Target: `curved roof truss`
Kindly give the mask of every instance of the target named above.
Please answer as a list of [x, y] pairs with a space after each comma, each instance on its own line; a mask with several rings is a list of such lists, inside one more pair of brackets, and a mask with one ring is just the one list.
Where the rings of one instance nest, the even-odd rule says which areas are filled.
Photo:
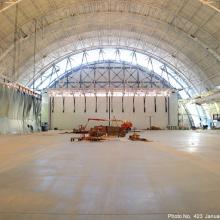
[[[41, 71], [35, 76], [34, 80], [30, 80], [27, 86], [34, 88], [36, 90], [40, 90], [51, 87], [56, 82], [64, 78], [66, 78], [70, 75], [78, 73], [82, 75], [84, 70], [84, 75], [86, 70], [94, 68], [100, 69], [99, 64], [105, 64], [105, 69], [108, 70], [108, 66], [113, 64], [116, 66], [110, 66], [113, 68], [120, 68], [124, 70], [129, 68], [134, 70], [134, 74], [130, 73], [136, 81], [137, 87], [141, 85], [145, 87], [151, 87], [158, 79], [161, 83], [161, 85], [157, 87], [164, 87], [162, 86], [173, 88], [179, 91], [181, 95], [185, 98], [191, 97], [191, 96], [196, 94], [196, 87], [192, 83], [190, 79], [180, 71], [175, 68], [174, 66], [167, 63], [162, 59], [148, 54], [137, 51], [120, 48], [98, 48], [100, 49], [95, 49], [81, 52], [76, 54], [69, 55], [57, 60], [49, 65]], [[149, 76], [150, 74], [151, 79], [148, 84], [144, 84], [145, 80], [137, 77], [139, 77], [136, 73], [140, 72], [145, 74]], [[90, 85], [93, 80], [92, 87], [94, 82], [99, 83], [94, 77], [91, 71], [86, 75], [90, 74]], [[80, 84], [78, 86], [83, 82], [78, 79], [75, 79], [75, 83], [77, 82]]]
[[[0, 73], [14, 79], [15, 81], [26, 82], [32, 77], [33, 69], [33, 64], [37, 73], [42, 69], [45, 63], [48, 64], [61, 55], [62, 56], [72, 51], [77, 51], [80, 49], [107, 46], [130, 46], [137, 49], [142, 48], [160, 57], [164, 57], [180, 69], [186, 71], [190, 75], [195, 75], [198, 79], [193, 82], [199, 91], [204, 91], [220, 84], [220, 79], [219, 72], [220, 66], [220, 62], [219, 50], [220, 46], [219, 23], [220, 15], [217, 9], [218, 5], [212, 2], [216, 1], [194, 0], [154, 0], [113, 0], [109, 1], [91, 0], [78, 1], [74, 0], [57, 0], [49, 1], [41, 0], [37, 1], [23, 0], [18, 3], [18, 7], [12, 6], [0, 12], [0, 28], [1, 32], [0, 53]], [[14, 22], [14, 17], [17, 22], [16, 26]], [[215, 7], [207, 7], [213, 5]]]
[[[55, 76], [53, 80], [51, 75], [51, 83], [49, 84], [49, 88], [62, 88], [84, 90], [91, 90], [91, 89], [95, 91], [101, 89], [107, 91], [117, 89], [123, 90], [130, 89], [136, 90], [137, 89], [143, 89], [168, 88], [168, 89], [172, 88], [175, 90], [172, 85], [168, 82], [168, 78], [172, 77], [169, 73], [165, 73], [167, 77], [163, 76], [163, 74], [159, 75], [154, 72], [140, 66], [129, 63], [123, 61], [103, 60], [81, 65], [70, 70], [66, 72], [62, 75], [58, 77]], [[50, 76], [47, 76], [47, 80], [49, 80]]]

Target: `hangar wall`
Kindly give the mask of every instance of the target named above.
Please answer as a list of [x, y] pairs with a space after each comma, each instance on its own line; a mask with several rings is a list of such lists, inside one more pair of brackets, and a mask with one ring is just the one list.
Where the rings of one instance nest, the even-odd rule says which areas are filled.
[[31, 131], [30, 126], [28, 129], [28, 125], [33, 126], [33, 130], [35, 131], [39, 130], [40, 126], [40, 116], [41, 104], [41, 100], [29, 94], [20, 91], [15, 88], [10, 87], [4, 84], [0, 83], [0, 134], [17, 133], [23, 133]]
[[[157, 126], [161, 128], [166, 129], [168, 125], [177, 126], [178, 122], [178, 103], [176, 94], [171, 94], [169, 98], [168, 97], [160, 96], [155, 97], [153, 96], [146, 96], [145, 100], [144, 102], [144, 97], [138, 96], [134, 98], [129, 96], [125, 96], [122, 103], [122, 97], [97, 97], [97, 106], [96, 103], [96, 97], [86, 97], [86, 102], [84, 97], [75, 97], [75, 102], [73, 97], [51, 97], [49, 102], [50, 107], [49, 122], [51, 129], [57, 128], [60, 129], [69, 129], [78, 128], [79, 125], [85, 125], [88, 118], [109, 118], [109, 110], [111, 119], [115, 118], [123, 120], [131, 120], [135, 128], [142, 129], [146, 129], [151, 127], [149, 126]], [[90, 121], [88, 127], [94, 126], [98, 122], [94, 122]], [[45, 109], [47, 105], [45, 105], [42, 109], [47, 116]], [[42, 118], [46, 118], [43, 115], [42, 113]], [[43, 101], [44, 104], [48, 102]], [[106, 125], [102, 122], [101, 124]]]

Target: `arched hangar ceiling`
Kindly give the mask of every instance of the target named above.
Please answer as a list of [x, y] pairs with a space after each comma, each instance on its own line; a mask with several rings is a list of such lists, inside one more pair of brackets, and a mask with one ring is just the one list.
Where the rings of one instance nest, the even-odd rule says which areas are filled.
[[220, 85], [220, 15], [217, 3], [210, 7], [207, 0], [205, 4], [200, 0], [82, 0], [40, 0], [36, 1], [32, 0], [21, 0], [16, 4], [7, 6], [3, 3], [4, 9], [0, 9], [0, 74], [25, 84], [35, 74], [61, 56], [89, 48], [109, 46], [122, 47], [128, 47], [134, 50], [142, 50], [162, 58], [190, 76], [197, 89], [201, 91]]

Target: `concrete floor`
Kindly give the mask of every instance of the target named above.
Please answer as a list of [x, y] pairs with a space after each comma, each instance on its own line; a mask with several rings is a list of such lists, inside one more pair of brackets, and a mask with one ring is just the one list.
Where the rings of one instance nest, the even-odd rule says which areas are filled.
[[62, 135], [52, 132], [38, 134], [18, 136], [0, 136], [0, 220], [65, 220], [69, 219], [80, 220], [144, 220], [148, 219], [159, 220], [168, 219], [168, 213], [191, 214], [199, 213], [220, 214], [220, 132], [174, 131], [154, 131], [141, 134], [154, 141], [150, 143], [134, 142], [129, 141], [125, 138], [102, 143], [91, 143], [87, 142], [73, 143], [69, 141], [71, 135], [66, 134]]

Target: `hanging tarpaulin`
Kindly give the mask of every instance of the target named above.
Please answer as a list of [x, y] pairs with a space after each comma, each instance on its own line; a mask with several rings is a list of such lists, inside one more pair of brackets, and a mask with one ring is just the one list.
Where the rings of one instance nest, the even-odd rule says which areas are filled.
[[[12, 116], [9, 116], [10, 119], [10, 117], [14, 119], [18, 119], [19, 117], [19, 113], [20, 105], [18, 97], [19, 97], [19, 91], [17, 90], [15, 90], [13, 94], [13, 97], [11, 98], [9, 106], [15, 106], [13, 107], [9, 107], [11, 111], [12, 112], [8, 114]], [[15, 108], [17, 111], [14, 111]]]
[[1, 103], [0, 108], [0, 117], [6, 117], [8, 113], [9, 104], [8, 101], [8, 92], [5, 85], [0, 84], [0, 105]]
[[28, 115], [28, 110], [29, 100], [29, 96], [27, 94], [23, 94], [23, 102], [24, 100], [23, 105], [23, 120], [27, 119]]
[[39, 114], [40, 116], [41, 108], [41, 100], [35, 97], [34, 98], [33, 100], [34, 104], [34, 115], [36, 120], [38, 120]]
[[17, 110], [17, 118], [21, 119], [23, 116], [23, 109], [24, 103], [23, 92], [18, 92], [17, 96], [17, 100], [19, 107]]
[[28, 125], [30, 125], [34, 130], [38, 130], [40, 126], [40, 120], [41, 98], [37, 97], [29, 90], [24, 91], [23, 87], [21, 88], [15, 84], [9, 84], [0, 83], [0, 133], [22, 133], [28, 131]]
[[26, 99], [28, 99], [27, 103], [28, 103], [27, 107], [26, 112], [27, 117], [31, 116], [30, 115], [31, 110], [32, 106], [32, 96], [28, 96], [28, 98]]

